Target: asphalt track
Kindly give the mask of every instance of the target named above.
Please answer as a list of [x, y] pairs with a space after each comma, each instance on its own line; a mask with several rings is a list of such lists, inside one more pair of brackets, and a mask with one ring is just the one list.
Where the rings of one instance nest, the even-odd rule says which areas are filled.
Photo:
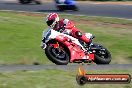
[[78, 2], [77, 5], [78, 6], [80, 10], [78, 11], [69, 11], [61, 12], [56, 9], [55, 4], [54, 2], [45, 2], [41, 5], [32, 4], [28, 5], [22, 5], [16, 2], [2, 1], [0, 1], [0, 10], [8, 10], [23, 11], [39, 12], [56, 12], [60, 13], [73, 14], [85, 15], [94, 16], [99, 16], [114, 17], [123, 18], [132, 19], [132, 5], [108, 5], [108, 4], [106, 5], [94, 4], [90, 2], [85, 2], [87, 3], [82, 2]]
[[[15, 2], [6, 2], [0, 1], [0, 10], [8, 10], [23, 11], [40, 12], [56, 12], [60, 13], [75, 14], [84, 15], [95, 16], [99, 16], [114, 17], [123, 18], [132, 19], [132, 6], [130, 5], [98, 5], [90, 3], [77, 3], [78, 6], [80, 10], [78, 11], [73, 11], [59, 12], [55, 7], [54, 3], [48, 2], [46, 2], [41, 5], [29, 4], [31, 5], [22, 5]], [[72, 64], [74, 65], [63, 66], [51, 65], [0, 65], [0, 72], [6, 72], [22, 70], [41, 70], [52, 69], [69, 70], [76, 70], [79, 66], [80, 65], [76, 65]], [[128, 70], [132, 70], [132, 64], [112, 64], [110, 65], [84, 65], [84, 68], [87, 70], [100, 70], [117, 69]]]
[[[73, 71], [78, 70], [78, 68], [82, 65], [2, 65], [4, 66], [0, 66], [0, 72], [7, 72], [22, 71], [33, 71], [40, 70], [55, 69], [67, 71]], [[132, 64], [113, 64], [109, 65], [83, 65], [83, 68], [88, 71], [93, 70], [128, 70], [132, 71]]]

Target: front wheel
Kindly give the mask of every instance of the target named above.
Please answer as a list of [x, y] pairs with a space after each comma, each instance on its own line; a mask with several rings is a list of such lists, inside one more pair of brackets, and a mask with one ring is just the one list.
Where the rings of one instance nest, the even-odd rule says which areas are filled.
[[58, 65], [67, 65], [69, 61], [69, 57], [68, 53], [67, 53], [65, 48], [60, 47], [56, 48], [54, 48], [52, 44], [50, 44], [46, 47], [45, 52], [45, 53], [49, 60], [50, 60], [54, 63]]
[[111, 61], [111, 54], [110, 53], [106, 48], [99, 44], [95, 44], [93, 45], [99, 48], [99, 49], [94, 50], [96, 51], [95, 56], [95, 60], [93, 61], [97, 64], [109, 64]]

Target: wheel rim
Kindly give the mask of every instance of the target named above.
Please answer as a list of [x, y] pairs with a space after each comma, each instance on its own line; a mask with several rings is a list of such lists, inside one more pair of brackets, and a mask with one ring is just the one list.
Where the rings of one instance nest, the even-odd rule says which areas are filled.
[[66, 60], [65, 55], [66, 57], [65, 51], [64, 50], [60, 48], [56, 48], [52, 47], [51, 50], [52, 55], [56, 57], [57, 59], [62, 60]]
[[109, 57], [109, 55], [106, 49], [102, 48], [101, 50], [97, 51], [96, 55], [102, 58], [103, 59], [108, 59]]

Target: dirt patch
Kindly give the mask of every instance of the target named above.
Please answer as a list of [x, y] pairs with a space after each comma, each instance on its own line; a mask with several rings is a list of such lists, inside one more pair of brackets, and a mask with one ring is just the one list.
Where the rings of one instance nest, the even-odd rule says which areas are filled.
[[[79, 21], [73, 18], [74, 19], [68, 19], [74, 22], [72, 23], [75, 23], [75, 25], [81, 24], [86, 25], [92, 27], [101, 27], [99, 26], [103, 27], [107, 27], [120, 28], [127, 28], [132, 29], [132, 25], [126, 24], [110, 23], [111, 22], [100, 22], [83, 19], [80, 19]], [[21, 13], [17, 13], [17, 15], [26, 16], [40, 17], [46, 17], [47, 15], [48, 14], [36, 13], [22, 12]], [[67, 18], [67, 16], [63, 16], [59, 18], [63, 19], [61, 18]], [[76, 18], [76, 17], [75, 16], [75, 18]]]
[[132, 25], [122, 24], [115, 23], [101, 22], [91, 21], [85, 20], [81, 20], [77, 21], [73, 20], [74, 23], [77, 24], [81, 24], [86, 25], [92, 27], [101, 27], [99, 26], [103, 27], [107, 27], [120, 28], [125, 28], [126, 29], [127, 28], [132, 29]]
[[20, 12], [22, 13], [17, 13], [17, 15], [25, 16], [29, 16], [38, 17], [44, 17], [48, 14], [37, 13], [33, 13], [25, 12]]
[[[113, 60], [113, 63], [118, 64], [131, 64], [131, 60], [127, 57], [125, 56], [127, 55], [118, 55], [114, 58], [115, 60]], [[115, 59], [115, 58], [116, 58], [117, 59]]]

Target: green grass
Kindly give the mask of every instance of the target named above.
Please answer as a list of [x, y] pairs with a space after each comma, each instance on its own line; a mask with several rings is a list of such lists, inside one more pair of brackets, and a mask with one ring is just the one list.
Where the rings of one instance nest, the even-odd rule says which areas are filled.
[[[0, 31], [0, 60], [1, 58], [0, 62], [1, 64], [8, 63], [12, 64], [17, 63], [15, 64], [23, 63], [27, 63], [25, 62], [32, 63], [34, 61], [42, 62], [47, 63], [48, 63], [46, 59], [45, 60], [41, 58], [45, 58], [45, 57], [42, 50], [40, 48], [40, 44], [42, 31], [45, 27], [45, 26], [42, 19], [28, 16], [23, 16], [12, 13], [6, 13], [0, 12]], [[45, 61], [40, 61], [43, 60]]]
[[[47, 14], [32, 14], [26, 13], [8, 12], [4, 12], [0, 11], [0, 64], [33, 64], [34, 62], [38, 62], [41, 64], [54, 64], [48, 60], [45, 55], [43, 51], [40, 47], [41, 37], [42, 31], [47, 28], [46, 24], [44, 22], [44, 18]], [[84, 16], [64, 15], [64, 14], [59, 16], [62, 18], [66, 18], [70, 19], [74, 21], [77, 28], [85, 32], [89, 32], [94, 34], [96, 37], [94, 41], [102, 44], [109, 49], [111, 53], [113, 58], [111, 63], [118, 63], [131, 64], [132, 62], [132, 37], [131, 39], [132, 33], [132, 20], [127, 20], [114, 18], [96, 17]], [[112, 25], [119, 25], [118, 27]]]
[[[24, 71], [10, 72], [6, 72], [0, 73], [0, 88], [105, 88], [103, 87], [108, 88], [132, 88], [132, 83], [128, 84], [102, 84], [104, 85], [100, 84], [86, 84], [83, 86], [78, 85], [76, 82], [76, 77], [77, 71], [73, 70], [75, 71], [68, 71], [56, 70], [52, 69], [54, 70], [49, 70], [33, 71]], [[105, 71], [96, 70], [98, 71], [90, 70], [86, 72], [88, 73], [87, 74], [96, 73], [97, 74], [128, 74], [132, 75], [132, 70], [112, 70], [114, 71], [110, 70], [103, 70]]]

